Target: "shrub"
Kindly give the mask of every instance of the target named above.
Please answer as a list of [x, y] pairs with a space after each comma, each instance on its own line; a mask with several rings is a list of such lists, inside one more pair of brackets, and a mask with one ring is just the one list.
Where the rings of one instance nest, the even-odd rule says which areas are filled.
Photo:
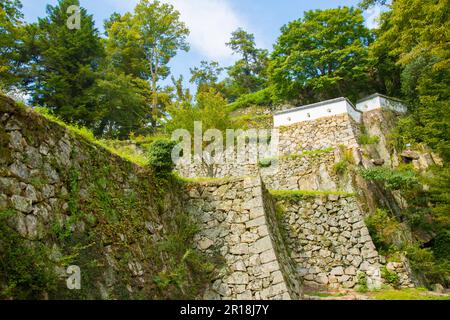
[[357, 276], [357, 291], [363, 293], [364, 293], [368, 291], [367, 282], [367, 275], [363, 272], [359, 272]]
[[410, 263], [412, 270], [423, 279], [430, 287], [432, 285], [430, 284], [441, 283], [448, 286], [448, 280], [450, 276], [450, 263], [448, 260], [438, 261], [435, 258], [433, 251], [429, 248], [421, 248], [417, 245], [407, 247], [407, 257]]
[[386, 167], [374, 167], [372, 168], [360, 170], [361, 176], [366, 180], [372, 181], [383, 182], [387, 189], [394, 190], [398, 190], [402, 189], [405, 190], [412, 189], [419, 186], [419, 181], [417, 176], [414, 171], [409, 169], [405, 170], [392, 170]]
[[375, 213], [368, 216], [365, 220], [368, 229], [371, 236], [376, 247], [379, 251], [387, 253], [392, 250], [394, 245], [392, 240], [394, 236], [400, 232], [400, 225], [398, 221], [393, 217], [389, 216], [388, 212], [383, 209], [377, 209]]
[[149, 160], [148, 162], [150, 166], [154, 169], [157, 174], [167, 174], [171, 172], [175, 167], [175, 165], [172, 160], [172, 150], [176, 144], [174, 141], [166, 140], [155, 140], [150, 147], [148, 156]]
[[56, 289], [58, 278], [55, 272], [53, 263], [49, 260], [47, 249], [43, 243], [27, 241], [18, 234], [15, 229], [10, 227], [8, 221], [14, 218], [16, 213], [12, 210], [0, 212], [0, 300], [5, 299], [42, 299], [46, 293], [52, 292]]
[[245, 108], [253, 105], [262, 106], [271, 106], [273, 102], [273, 90], [271, 86], [262, 90], [253, 93], [247, 94], [241, 96], [233, 103], [229, 105], [230, 112], [241, 108]]
[[344, 174], [347, 170], [348, 166], [348, 162], [344, 160], [341, 160], [334, 164], [333, 168], [335, 173], [338, 174]]
[[358, 138], [358, 140], [359, 144], [364, 145], [366, 145], [375, 144], [379, 142], [379, 137], [377, 136], [371, 136], [367, 134], [361, 134]]
[[385, 279], [388, 284], [395, 288], [399, 288], [400, 284], [400, 279], [398, 275], [394, 272], [390, 271], [385, 267], [387, 266], [383, 266], [383, 267], [381, 270], [381, 275], [383, 279]]
[[267, 168], [271, 166], [273, 161], [277, 161], [274, 159], [270, 158], [266, 158], [264, 159], [260, 159], [258, 163], [259, 167], [263, 168]]

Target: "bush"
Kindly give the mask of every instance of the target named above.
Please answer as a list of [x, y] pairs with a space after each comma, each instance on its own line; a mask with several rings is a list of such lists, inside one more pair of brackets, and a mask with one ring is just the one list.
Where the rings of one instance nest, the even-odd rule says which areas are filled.
[[387, 253], [391, 251], [400, 248], [395, 248], [394, 237], [401, 231], [399, 222], [395, 218], [390, 216], [386, 210], [382, 209], [378, 209], [374, 214], [368, 216], [365, 220], [368, 229], [371, 236], [376, 247], [380, 252]]
[[230, 111], [233, 111], [241, 108], [245, 108], [253, 105], [262, 106], [271, 106], [273, 102], [273, 97], [272, 89], [273, 88], [269, 87], [262, 90], [258, 91], [254, 93], [246, 94], [241, 96], [233, 103], [229, 105]]
[[379, 142], [379, 137], [377, 136], [371, 136], [367, 134], [361, 134], [358, 138], [358, 140], [359, 144], [364, 145], [366, 145], [375, 144]]
[[43, 243], [28, 241], [20, 236], [9, 224], [11, 218], [13, 222], [16, 211], [10, 210], [0, 212], [0, 300], [7, 299], [43, 299], [45, 295], [55, 291], [58, 283], [58, 278], [54, 270], [54, 266], [48, 257], [48, 250]]
[[433, 252], [431, 248], [420, 248], [418, 245], [407, 247], [407, 257], [410, 263], [412, 269], [417, 275], [421, 276], [428, 286], [431, 287], [431, 285], [437, 283], [441, 283], [445, 285], [449, 285], [448, 280], [450, 277], [450, 262], [447, 260], [437, 261]]
[[358, 272], [357, 279], [357, 291], [361, 293], [364, 293], [368, 291], [367, 282], [367, 275], [363, 272]]
[[348, 162], [344, 160], [341, 160], [334, 164], [333, 168], [335, 173], [338, 174], [343, 174], [347, 171], [348, 163]]
[[399, 288], [400, 284], [400, 279], [398, 275], [394, 272], [389, 271], [385, 266], [381, 269], [381, 275], [383, 279], [385, 279], [388, 284], [395, 288]]
[[385, 183], [386, 188], [390, 190], [410, 190], [415, 188], [419, 186], [419, 182], [418, 178], [416, 174], [413, 170], [392, 170], [386, 167], [372, 167], [374, 168], [364, 169], [360, 171], [361, 176], [366, 180], [373, 181], [381, 182]]
[[152, 143], [150, 147], [148, 156], [149, 160], [149, 166], [153, 168], [157, 174], [162, 174], [162, 175], [170, 173], [175, 167], [175, 165], [172, 160], [172, 150], [176, 144], [174, 141], [166, 140], [157, 140]]
[[271, 166], [273, 161], [274, 163], [276, 160], [272, 158], [266, 158], [264, 159], [260, 159], [258, 163], [259, 167], [263, 168], [267, 168]]

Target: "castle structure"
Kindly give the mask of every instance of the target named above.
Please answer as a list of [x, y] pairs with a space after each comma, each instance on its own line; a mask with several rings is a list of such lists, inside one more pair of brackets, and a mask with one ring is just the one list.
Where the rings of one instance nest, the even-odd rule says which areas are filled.
[[[205, 223], [206, 232], [201, 233], [198, 239], [201, 248], [207, 251], [215, 247], [231, 247], [230, 252], [223, 252], [225, 258], [230, 261], [232, 278], [228, 280], [227, 276], [217, 280], [209, 297], [266, 298], [299, 297], [295, 293], [295, 279], [299, 279], [302, 288], [312, 291], [327, 290], [354, 289], [363, 281], [370, 288], [379, 288], [383, 282], [381, 271], [386, 262], [377, 251], [363, 219], [368, 215], [356, 196], [358, 191], [352, 174], [339, 172], [336, 168], [340, 162], [351, 161], [355, 166], [373, 165], [363, 159], [358, 138], [362, 130], [376, 132], [381, 136], [379, 148], [387, 149], [383, 135], [386, 131], [379, 129], [386, 118], [385, 112], [394, 115], [405, 112], [407, 108], [397, 100], [378, 94], [374, 94], [357, 102], [356, 106], [344, 97], [276, 112], [273, 116], [273, 125], [279, 132], [279, 157], [254, 164], [228, 163], [219, 165], [216, 177], [228, 178], [249, 176], [258, 177], [252, 185], [256, 190], [250, 191], [259, 196], [266, 194], [266, 188], [274, 195], [274, 206], [283, 212], [280, 221], [273, 218], [268, 199], [263, 196], [258, 211], [262, 216], [253, 215], [250, 206], [243, 204], [244, 215], [239, 214], [239, 207], [234, 206], [237, 198], [228, 195], [248, 189], [233, 190], [232, 186], [240, 182], [225, 180], [214, 185], [195, 190], [191, 203], [196, 213]], [[387, 267], [397, 271], [403, 287], [413, 286], [408, 265], [405, 259]], [[315, 196], [297, 197], [276, 197], [277, 192], [315, 190]], [[194, 166], [177, 168], [181, 174], [193, 177], [202, 176], [201, 168]], [[219, 205], [206, 213], [202, 208], [207, 198]], [[253, 249], [253, 241], [259, 245], [262, 237], [268, 237], [265, 242], [268, 247]], [[278, 276], [274, 287], [269, 284], [275, 275], [284, 276], [285, 281], [280, 285]], [[242, 281], [262, 290], [245, 291]], [[260, 229], [269, 230], [269, 235], [258, 233]], [[240, 197], [249, 200], [245, 191]], [[270, 253], [271, 259], [265, 258]]]
[[[94, 254], [104, 267], [94, 287], [89, 290], [93, 296], [108, 299], [120, 288], [120, 292], [133, 296], [154, 280], [150, 255], [153, 246], [160, 242], [175, 214], [195, 218], [199, 227], [193, 245], [208, 255], [222, 257], [223, 265], [204, 294], [207, 299], [302, 299], [308, 291], [354, 290], [363, 284], [370, 289], [380, 287], [384, 281], [381, 272], [385, 268], [397, 273], [401, 287], [413, 287], [407, 260], [386, 262], [375, 247], [364, 219], [369, 214], [368, 201], [361, 200], [360, 194], [364, 186], [358, 183], [356, 174], [345, 166], [366, 167], [375, 165], [363, 154], [359, 134], [363, 132], [381, 138], [372, 147], [377, 150], [379, 158], [387, 164], [391, 161], [385, 137], [392, 125], [390, 119], [406, 109], [396, 100], [377, 94], [360, 101], [354, 107], [345, 97], [274, 113], [274, 127], [279, 130], [279, 156], [247, 164], [236, 162], [217, 165], [216, 176], [224, 179], [206, 179], [168, 185], [164, 199], [154, 190], [145, 168], [133, 165], [28, 109], [18, 107], [11, 99], [0, 96], [0, 210], [13, 209], [17, 214], [11, 223], [22, 237], [49, 247], [53, 253], [63, 250], [54, 234], [55, 225], [67, 225], [79, 235], [90, 234], [112, 237], [105, 245], [93, 248], [86, 242], [86, 253]], [[100, 228], [104, 225], [74, 215], [74, 202], [86, 213], [94, 212], [102, 219], [121, 217], [125, 227], [130, 220], [134, 227], [122, 228], [122, 224], [114, 224], [120, 231], [104, 233]], [[189, 165], [176, 167], [180, 175], [190, 177], [206, 176], [201, 167]], [[134, 205], [131, 211], [122, 203], [108, 199], [130, 199]], [[91, 255], [86, 255], [80, 267], [88, 271]], [[107, 203], [100, 202], [99, 195], [105, 194], [108, 187]], [[125, 256], [122, 243], [133, 243]]]

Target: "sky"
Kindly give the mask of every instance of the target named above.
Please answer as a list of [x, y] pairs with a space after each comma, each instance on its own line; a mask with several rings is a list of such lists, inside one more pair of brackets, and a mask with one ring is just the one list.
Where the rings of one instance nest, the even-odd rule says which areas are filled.
[[[202, 60], [211, 60], [218, 61], [222, 67], [230, 66], [237, 58], [225, 44], [230, 38], [232, 32], [241, 26], [248, 32], [253, 33], [258, 47], [271, 50], [273, 45], [280, 34], [280, 28], [285, 24], [301, 17], [305, 10], [333, 8], [340, 6], [356, 6], [360, 0], [160, 0], [172, 4], [180, 12], [181, 18], [187, 25], [190, 30], [189, 41], [191, 48], [189, 52], [179, 52], [169, 65], [174, 76], [183, 75], [186, 81], [190, 78], [189, 68], [199, 65]], [[93, 15], [98, 30], [103, 32], [103, 21], [109, 17], [113, 12], [123, 13], [128, 11], [132, 11], [138, 0], [80, 0], [81, 6], [87, 9], [88, 13]], [[26, 22], [36, 22], [38, 17], [44, 17], [47, 4], [55, 5], [58, 0], [21, 0]], [[364, 13], [368, 27], [375, 27], [374, 18], [378, 16], [379, 8]]]

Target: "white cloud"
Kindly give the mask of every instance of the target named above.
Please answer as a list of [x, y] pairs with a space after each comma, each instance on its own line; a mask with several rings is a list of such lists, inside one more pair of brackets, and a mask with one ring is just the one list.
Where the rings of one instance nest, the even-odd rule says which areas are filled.
[[187, 25], [190, 30], [189, 41], [194, 49], [199, 51], [209, 59], [218, 60], [230, 60], [232, 52], [225, 44], [231, 38], [231, 33], [239, 27], [247, 28], [245, 22], [234, 10], [226, 0], [166, 0], [164, 1], [173, 4], [176, 9], [180, 11], [181, 18]]
[[[247, 28], [245, 21], [235, 10], [227, 0], [160, 0], [163, 2], [170, 3], [180, 12], [182, 21], [186, 23], [190, 31], [190, 35], [188, 40], [191, 45], [192, 50], [196, 50], [207, 59], [216, 60], [223, 62], [229, 62], [233, 60], [231, 51], [225, 44], [231, 38], [231, 33], [239, 27]], [[138, 0], [106, 0], [108, 6], [120, 11], [132, 11]]]

